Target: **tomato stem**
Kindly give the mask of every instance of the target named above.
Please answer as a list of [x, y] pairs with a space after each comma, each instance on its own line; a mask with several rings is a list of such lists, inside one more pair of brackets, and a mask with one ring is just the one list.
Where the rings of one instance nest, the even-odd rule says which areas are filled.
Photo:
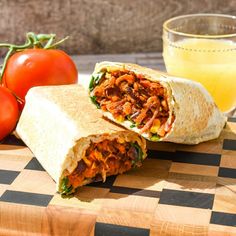
[[[48, 49], [49, 49], [57, 47], [58, 45], [62, 43], [70, 37], [68, 36], [59, 41], [53, 44], [48, 45], [46, 48], [46, 46], [43, 48]], [[52, 43], [52, 41], [50, 42]]]
[[26, 43], [22, 45], [17, 45], [5, 43], [0, 43], [0, 48], [4, 48], [2, 47], [8, 48], [8, 52], [7, 52], [2, 65], [0, 65], [0, 85], [2, 82], [2, 80], [4, 73], [8, 60], [11, 56], [13, 54], [16, 52], [22, 51], [26, 49], [32, 48], [36, 48], [49, 49], [54, 48], [69, 38], [67, 37], [66, 37], [59, 41], [53, 44], [53, 42], [56, 37], [56, 35], [54, 34], [36, 34], [32, 32], [28, 32], [26, 35]]

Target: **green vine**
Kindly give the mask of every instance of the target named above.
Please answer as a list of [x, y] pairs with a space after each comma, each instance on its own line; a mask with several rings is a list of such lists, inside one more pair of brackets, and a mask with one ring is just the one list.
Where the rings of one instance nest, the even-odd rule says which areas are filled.
[[51, 49], [54, 48], [69, 38], [68, 36], [59, 41], [54, 43], [56, 36], [55, 34], [36, 34], [32, 32], [28, 32], [26, 35], [26, 40], [25, 44], [21, 45], [17, 45], [5, 43], [0, 43], [0, 48], [8, 48], [8, 52], [7, 52], [2, 65], [0, 65], [0, 84], [2, 80], [2, 79], [6, 66], [8, 59], [16, 52], [22, 51], [26, 49], [33, 48]]

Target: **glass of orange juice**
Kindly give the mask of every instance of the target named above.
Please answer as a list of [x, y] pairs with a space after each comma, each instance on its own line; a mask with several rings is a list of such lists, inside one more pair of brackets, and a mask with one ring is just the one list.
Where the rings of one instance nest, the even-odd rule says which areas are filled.
[[218, 106], [223, 112], [228, 113], [236, 108], [236, 17], [234, 16], [215, 14], [192, 14], [173, 18], [166, 21], [163, 26], [163, 55], [166, 67], [168, 73], [175, 76], [186, 78], [200, 82], [210, 93]]

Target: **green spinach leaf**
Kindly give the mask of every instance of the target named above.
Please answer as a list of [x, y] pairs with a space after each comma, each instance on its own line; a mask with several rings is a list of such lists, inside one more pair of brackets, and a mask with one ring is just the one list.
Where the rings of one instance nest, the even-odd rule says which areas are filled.
[[153, 136], [149, 139], [152, 141], [156, 142], [160, 140], [160, 136], [156, 134], [152, 135]]
[[143, 152], [140, 146], [136, 143], [131, 143], [131, 145], [135, 148], [137, 152], [137, 156], [136, 159], [132, 161], [132, 163], [134, 166], [135, 168], [137, 164], [143, 161]]
[[96, 96], [90, 96], [90, 98], [93, 104], [95, 104], [98, 109], [100, 109], [100, 105], [99, 104], [96, 100]]
[[131, 128], [133, 128], [137, 126], [135, 124], [131, 124], [130, 127]]
[[64, 177], [61, 182], [61, 187], [60, 185], [61, 193], [66, 195], [71, 194], [72, 190], [73, 190], [73, 186], [72, 185], [68, 186], [69, 181], [68, 177]]
[[96, 85], [98, 85], [100, 81], [105, 73], [106, 72], [99, 72], [97, 73], [93, 73], [90, 81], [89, 87], [89, 91], [92, 92]]

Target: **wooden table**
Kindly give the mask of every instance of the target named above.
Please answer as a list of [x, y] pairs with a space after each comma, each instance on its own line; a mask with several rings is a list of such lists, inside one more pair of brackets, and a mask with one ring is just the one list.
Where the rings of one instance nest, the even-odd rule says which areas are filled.
[[[149, 144], [148, 158], [140, 169], [132, 170], [116, 177], [109, 177], [105, 183], [95, 183], [81, 188], [77, 195], [72, 198], [63, 198], [55, 192], [55, 183], [39, 164], [34, 156], [22, 141], [12, 136], [7, 137], [0, 145], [0, 235], [57, 235], [102, 236], [175, 235], [236, 235], [236, 118], [230, 118], [227, 125], [218, 139], [193, 146], [181, 145], [166, 143]], [[83, 78], [94, 68], [93, 56], [87, 56], [88, 64], [80, 56], [76, 61]], [[156, 61], [160, 60], [159, 54], [148, 55], [149, 63], [156, 67]], [[141, 53], [135, 60], [141, 64], [143, 56]], [[104, 55], [102, 59], [112, 60]], [[119, 60], [119, 56], [114, 56], [114, 60]]]
[[90, 73], [94, 70], [94, 66], [97, 62], [106, 61], [111, 61], [124, 62], [135, 63], [140, 65], [149, 67], [154, 69], [165, 70], [165, 67], [162, 55], [159, 51], [155, 53], [144, 53], [124, 54], [116, 54], [86, 55], [76, 55], [72, 56], [72, 57], [75, 62], [77, 66], [79, 71], [83, 74]]

